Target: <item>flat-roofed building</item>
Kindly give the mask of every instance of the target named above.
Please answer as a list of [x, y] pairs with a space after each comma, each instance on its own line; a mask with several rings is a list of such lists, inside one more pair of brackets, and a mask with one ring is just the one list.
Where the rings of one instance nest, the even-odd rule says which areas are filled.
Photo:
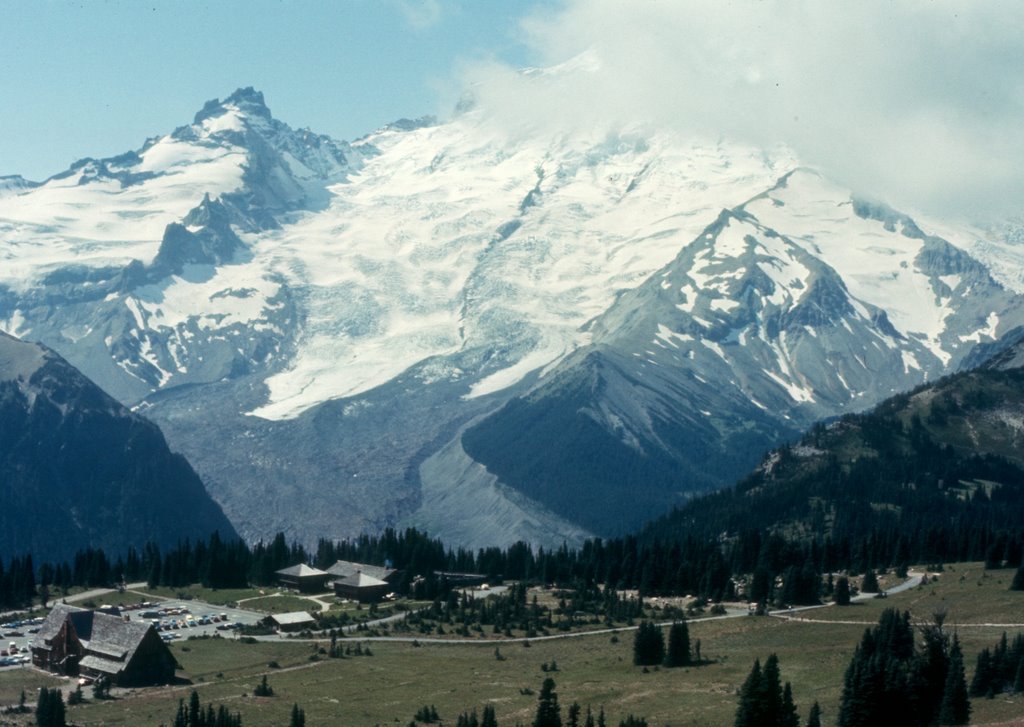
[[282, 632], [293, 632], [316, 628], [317, 624], [315, 620], [308, 612], [301, 611], [270, 615], [267, 620], [278, 630]]

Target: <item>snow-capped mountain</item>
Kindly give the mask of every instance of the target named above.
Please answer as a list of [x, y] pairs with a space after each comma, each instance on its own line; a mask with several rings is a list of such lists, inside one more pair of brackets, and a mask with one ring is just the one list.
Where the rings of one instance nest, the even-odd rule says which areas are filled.
[[[984, 265], [943, 239], [924, 234], [912, 220], [881, 205], [862, 202], [813, 173], [799, 168], [783, 177], [775, 187], [734, 209], [726, 210], [670, 263], [621, 298], [589, 326], [591, 342], [560, 362], [535, 389], [466, 432], [463, 442], [469, 454], [507, 482], [561, 512], [573, 511], [582, 523], [607, 532], [626, 516], [612, 504], [631, 499], [630, 525], [638, 526], [690, 493], [733, 480], [750, 470], [764, 451], [822, 418], [866, 408], [882, 398], [950, 371], [974, 345], [1014, 326], [1024, 317], [1023, 299], [994, 280]], [[646, 483], [637, 494], [636, 480]]]
[[[526, 538], [549, 544], [622, 529], [693, 491], [726, 483], [771, 445], [816, 418], [868, 406], [891, 393], [954, 368], [971, 347], [1021, 324], [1019, 251], [1010, 239], [950, 226], [928, 226], [877, 203], [864, 202], [805, 169], [790, 155], [640, 129], [549, 135], [504, 130], [471, 108], [447, 122], [401, 120], [350, 144], [289, 127], [271, 116], [260, 93], [246, 89], [203, 107], [192, 123], [111, 160], [86, 159], [39, 185], [8, 185], [0, 198], [0, 328], [51, 346], [125, 403], [143, 408], [193, 462], [240, 532], [255, 539], [281, 528], [303, 539], [346, 536], [387, 524], [419, 524], [453, 542], [474, 546]], [[591, 454], [600, 441], [614, 462]]]

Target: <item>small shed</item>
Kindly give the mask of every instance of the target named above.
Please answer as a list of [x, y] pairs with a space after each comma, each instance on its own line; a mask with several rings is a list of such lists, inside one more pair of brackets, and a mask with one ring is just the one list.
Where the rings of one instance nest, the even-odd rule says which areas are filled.
[[268, 619], [277, 630], [283, 632], [294, 632], [316, 628], [317, 624], [315, 620], [308, 612], [301, 611], [270, 615]]
[[333, 584], [336, 597], [358, 600], [361, 603], [373, 603], [378, 602], [389, 592], [391, 585], [385, 581], [362, 572], [358, 572], [353, 575], [335, 580]]
[[327, 583], [331, 576], [328, 572], [301, 563], [291, 567], [279, 570], [275, 573], [281, 586], [308, 593], [322, 592], [327, 590]]

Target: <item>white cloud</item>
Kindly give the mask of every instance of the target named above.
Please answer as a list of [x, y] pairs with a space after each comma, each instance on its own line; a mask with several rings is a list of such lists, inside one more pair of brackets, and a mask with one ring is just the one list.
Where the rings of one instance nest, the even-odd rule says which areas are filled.
[[409, 25], [416, 29], [421, 30], [432, 28], [440, 22], [442, 15], [442, 7], [439, 0], [397, 0], [398, 6]]
[[1024, 2], [868, 1], [841, 4], [816, 0], [764, 0], [760, 2], [621, 0], [568, 0], [556, 8], [527, 19], [521, 28], [545, 71], [523, 74], [499, 63], [473, 65], [466, 74], [483, 108], [503, 123], [562, 128], [573, 125], [645, 123], [772, 146], [783, 141], [806, 161], [851, 186], [910, 208], [969, 215], [1020, 213], [1024, 198]]

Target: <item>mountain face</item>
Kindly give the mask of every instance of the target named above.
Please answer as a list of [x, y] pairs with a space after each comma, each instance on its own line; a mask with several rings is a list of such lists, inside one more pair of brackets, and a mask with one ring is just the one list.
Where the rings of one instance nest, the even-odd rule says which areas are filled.
[[0, 510], [0, 552], [8, 554], [31, 553], [39, 561], [66, 559], [77, 549], [98, 545], [109, 553], [123, 552], [130, 544], [139, 549], [148, 542], [171, 547], [183, 538], [204, 539], [216, 530], [225, 538], [236, 537], [235, 531], [185, 459], [170, 452], [158, 427], [133, 413], [99, 389], [53, 351], [0, 333], [0, 491], [4, 505]]
[[509, 131], [472, 108], [445, 123], [403, 120], [348, 144], [274, 120], [258, 91], [244, 89], [205, 105], [191, 123], [115, 158], [82, 160], [49, 180], [0, 193], [0, 328], [50, 345], [124, 404], [146, 412], [195, 466], [240, 533], [254, 540], [280, 529], [300, 540], [343, 537], [389, 525], [425, 527], [454, 544], [476, 547], [525, 539], [548, 545], [622, 531], [697, 492], [724, 485], [750, 469], [761, 453], [822, 417], [863, 409], [892, 394], [955, 369], [972, 348], [1022, 324], [1023, 252], [1010, 237], [917, 220], [844, 190], [799, 165], [791, 155], [637, 129], [550, 135]]
[[934, 528], [954, 526], [965, 540], [970, 529], [993, 531], [1019, 529], [1024, 512], [1024, 346], [1020, 341], [995, 351], [975, 369], [957, 373], [888, 399], [868, 413], [846, 415], [826, 425], [816, 425], [796, 443], [770, 452], [755, 470], [731, 489], [695, 500], [646, 527], [644, 537], [670, 539], [683, 533], [709, 536], [766, 528], [782, 535], [829, 537], [837, 544], [844, 539], [855, 542], [870, 535], [882, 539], [899, 537], [920, 541], [934, 536]]
[[[763, 452], [821, 419], [866, 407], [886, 396], [937, 377], [960, 361], [976, 342], [989, 340], [1022, 318], [1021, 297], [998, 283], [984, 265], [944, 239], [923, 233], [912, 220], [881, 205], [858, 200], [806, 170], [794, 170], [771, 189], [740, 206], [724, 212], [672, 261], [639, 286], [622, 294], [613, 306], [588, 326], [592, 341], [561, 361], [536, 388], [463, 434], [465, 450], [508, 483], [563, 512], [576, 511], [582, 522], [601, 532], [615, 532], [615, 519], [630, 529], [658, 515], [687, 494], [735, 481], [755, 465]], [[625, 499], [633, 501], [629, 520], [611, 504]], [[645, 482], [644, 492], [636, 493], [635, 482]]]

